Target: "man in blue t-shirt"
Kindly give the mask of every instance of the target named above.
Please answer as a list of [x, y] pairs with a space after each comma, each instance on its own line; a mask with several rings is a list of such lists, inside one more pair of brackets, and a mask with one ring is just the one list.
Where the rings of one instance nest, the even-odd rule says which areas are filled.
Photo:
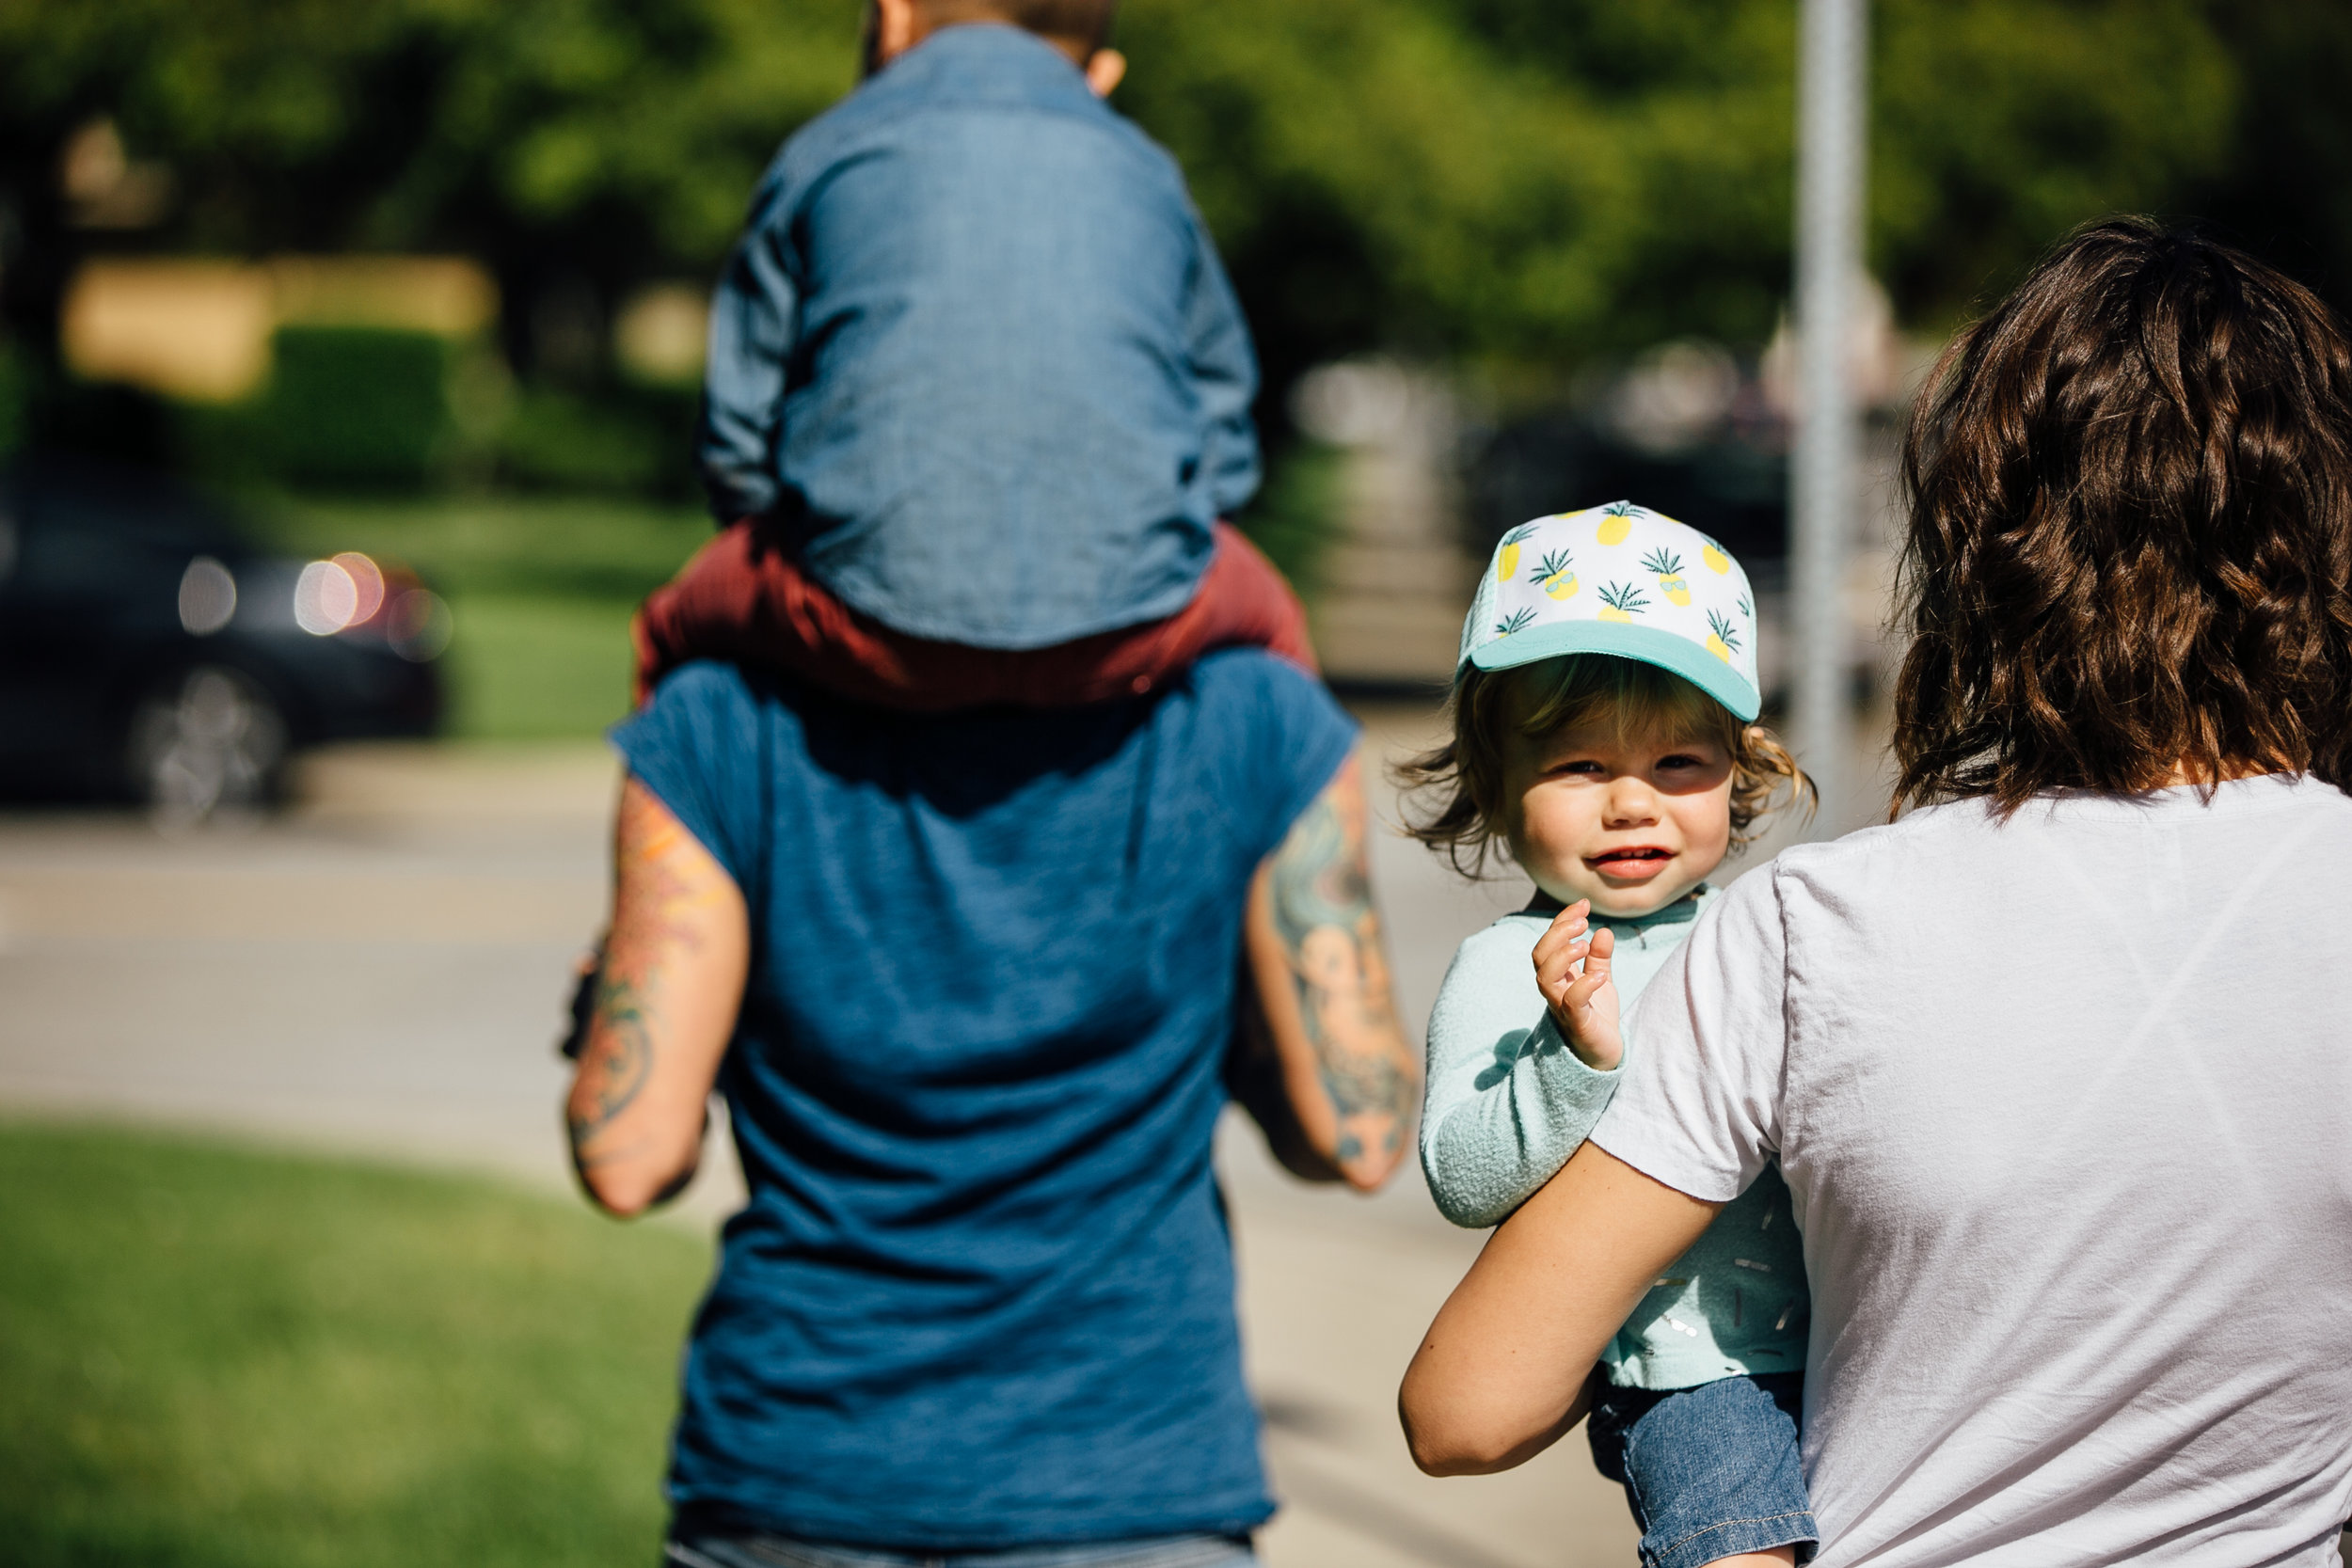
[[1293, 1170], [1374, 1187], [1396, 1163], [1420, 1085], [1391, 1006], [1365, 874], [1365, 805], [1349, 721], [1311, 677], [1257, 650], [1212, 655], [1160, 694], [1086, 709], [888, 715], [724, 665], [687, 665], [614, 737], [626, 759], [613, 923], [568, 1113], [582, 1182], [608, 1210], [634, 1214], [677, 1190], [695, 1170], [708, 1094], [725, 1096], [749, 1190], [691, 1335], [670, 1477], [673, 1561], [683, 1564], [1216, 1564], [1250, 1561], [1248, 1536], [1271, 1512], [1241, 1372], [1229, 1238], [1211, 1164], [1212, 1133], [1231, 1084]]

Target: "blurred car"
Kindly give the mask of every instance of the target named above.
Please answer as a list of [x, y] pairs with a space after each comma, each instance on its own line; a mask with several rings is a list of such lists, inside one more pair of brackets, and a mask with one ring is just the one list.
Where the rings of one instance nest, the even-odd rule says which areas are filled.
[[226, 515], [193, 493], [160, 479], [96, 465], [51, 460], [23, 465], [0, 477], [0, 786], [10, 793], [136, 799], [168, 816], [198, 819], [224, 807], [265, 805], [278, 796], [286, 760], [302, 748], [335, 739], [429, 736], [437, 726], [444, 699], [436, 661], [449, 637], [448, 609], [411, 574], [353, 552], [312, 562], [277, 558], [247, 546]]

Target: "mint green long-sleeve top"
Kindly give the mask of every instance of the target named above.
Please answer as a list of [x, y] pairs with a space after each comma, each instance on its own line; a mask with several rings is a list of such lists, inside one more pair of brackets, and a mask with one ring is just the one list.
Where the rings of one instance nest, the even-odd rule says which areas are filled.
[[[1528, 910], [1505, 917], [1463, 942], [1440, 989], [1428, 1031], [1427, 1089], [1421, 1133], [1422, 1161], [1430, 1190], [1445, 1217], [1465, 1227], [1496, 1225], [1549, 1180], [1582, 1143], [1613, 1096], [1621, 1074], [1594, 1070], [1573, 1054], [1551, 1020], [1535, 981], [1531, 952], [1558, 909], [1541, 895]], [[1780, 1171], [1772, 1165], [1720, 1212], [1714, 1223], [1644, 1298], [1602, 1356], [1613, 1384], [1660, 1389], [1691, 1386], [1733, 1375], [1802, 1370], [1804, 1363], [1808, 1300], [1800, 1239]], [[1595, 920], [1616, 935], [1612, 973], [1628, 1009], [1714, 901], [1715, 889], [1700, 892], [1642, 920]]]

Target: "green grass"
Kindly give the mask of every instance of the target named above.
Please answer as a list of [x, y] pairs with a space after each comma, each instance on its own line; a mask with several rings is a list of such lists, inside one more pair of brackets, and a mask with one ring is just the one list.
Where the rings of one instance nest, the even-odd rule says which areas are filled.
[[713, 531], [700, 511], [605, 499], [491, 497], [374, 502], [289, 500], [261, 511], [265, 542], [292, 553], [320, 555], [353, 548], [415, 567], [450, 601], [455, 633], [444, 665], [453, 695], [449, 733], [466, 738], [532, 739], [594, 736], [628, 711], [631, 658], [626, 631], [629, 615], [644, 595], [668, 578]]
[[444, 665], [453, 697], [448, 733], [469, 738], [530, 739], [571, 737], [599, 733], [628, 711], [632, 662], [627, 628], [635, 601], [490, 594], [453, 595], [454, 636]]
[[574, 1206], [475, 1181], [122, 1132], [0, 1124], [0, 1558], [22, 1568], [326, 1568], [645, 1564], [659, 1552], [660, 1475], [679, 1345], [711, 1258], [707, 1244], [670, 1227], [622, 1228]]

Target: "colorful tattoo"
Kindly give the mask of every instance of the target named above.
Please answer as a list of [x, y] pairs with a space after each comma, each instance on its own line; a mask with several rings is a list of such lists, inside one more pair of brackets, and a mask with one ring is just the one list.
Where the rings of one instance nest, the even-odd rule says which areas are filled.
[[1340, 782], [1301, 816], [1273, 861], [1270, 879], [1274, 922], [1290, 961], [1306, 1032], [1341, 1127], [1337, 1155], [1343, 1164], [1375, 1148], [1384, 1157], [1397, 1150], [1418, 1093], [1418, 1078], [1396, 1017], [1368, 879], [1364, 803], [1352, 759]]

